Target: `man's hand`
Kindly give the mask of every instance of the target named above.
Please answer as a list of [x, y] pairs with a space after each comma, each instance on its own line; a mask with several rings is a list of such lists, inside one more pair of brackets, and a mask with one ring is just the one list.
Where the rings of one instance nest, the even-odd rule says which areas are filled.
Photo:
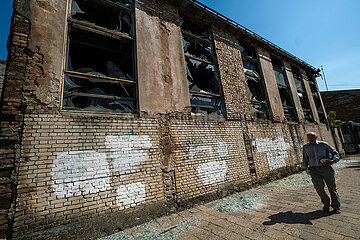
[[331, 166], [333, 164], [337, 162], [335, 160], [325, 159], [320, 159], [320, 161], [323, 165], [327, 166]]

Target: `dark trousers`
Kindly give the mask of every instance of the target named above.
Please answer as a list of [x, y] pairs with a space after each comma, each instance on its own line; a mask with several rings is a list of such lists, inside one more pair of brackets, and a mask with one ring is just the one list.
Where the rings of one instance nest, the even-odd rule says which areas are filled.
[[[320, 197], [322, 202], [325, 206], [330, 206], [335, 209], [339, 209], [340, 207], [340, 202], [336, 187], [335, 180], [335, 172], [331, 166], [323, 166], [321, 167], [311, 167], [310, 169], [310, 173], [314, 187], [315, 187], [316, 191]], [[330, 199], [328, 195], [326, 193], [324, 188], [325, 186], [325, 182], [327, 186], [330, 193], [331, 201], [331, 205], [330, 203]]]

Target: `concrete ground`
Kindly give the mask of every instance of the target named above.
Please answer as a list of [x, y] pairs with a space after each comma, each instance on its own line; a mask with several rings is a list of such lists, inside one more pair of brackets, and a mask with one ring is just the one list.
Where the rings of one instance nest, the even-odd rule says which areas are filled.
[[296, 174], [280, 180], [243, 192], [234, 194], [225, 198], [171, 215], [163, 217], [101, 239], [103, 240], [116, 239], [182, 239], [186, 240], [241, 239], [360, 239], [360, 154], [343, 160], [333, 166], [336, 171], [336, 177], [338, 190], [341, 200], [341, 214], [323, 213], [320, 200], [313, 187], [309, 176], [304, 173]]

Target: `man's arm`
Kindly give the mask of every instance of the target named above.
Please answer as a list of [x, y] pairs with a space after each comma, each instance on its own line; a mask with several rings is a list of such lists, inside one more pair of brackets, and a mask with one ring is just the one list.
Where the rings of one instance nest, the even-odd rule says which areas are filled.
[[309, 164], [309, 160], [305, 149], [305, 145], [303, 148], [303, 161], [302, 165], [303, 169], [307, 169]]
[[332, 158], [331, 160], [327, 160], [330, 162], [326, 165], [331, 165], [339, 161], [339, 154], [333, 147], [328, 144], [326, 144], [327, 146], [327, 152], [331, 154]]

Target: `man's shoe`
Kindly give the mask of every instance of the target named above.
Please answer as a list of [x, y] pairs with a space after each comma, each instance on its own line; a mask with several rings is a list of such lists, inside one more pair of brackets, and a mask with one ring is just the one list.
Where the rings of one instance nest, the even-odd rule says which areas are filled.
[[330, 206], [324, 206], [323, 209], [324, 212], [329, 212], [330, 210]]
[[340, 209], [335, 209], [331, 212], [334, 214], [340, 214], [341, 213]]

